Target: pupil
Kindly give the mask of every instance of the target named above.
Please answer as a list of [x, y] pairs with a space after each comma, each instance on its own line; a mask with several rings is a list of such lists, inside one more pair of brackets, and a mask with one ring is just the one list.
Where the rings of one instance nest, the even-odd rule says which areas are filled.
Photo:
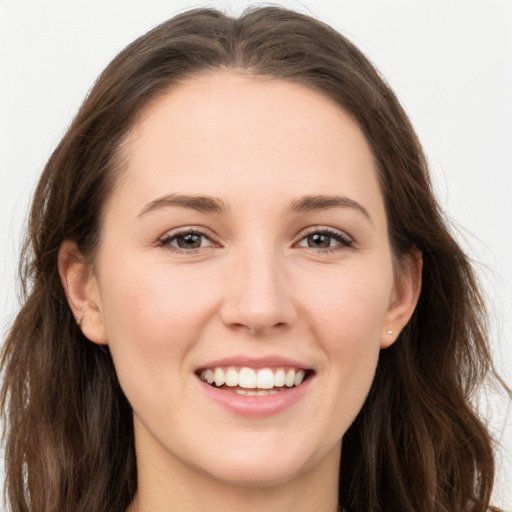
[[183, 236], [177, 238], [178, 247], [182, 248], [199, 248], [201, 245], [201, 236], [196, 234], [188, 234]]
[[326, 248], [330, 246], [330, 237], [325, 235], [319, 234], [313, 234], [308, 237], [308, 245], [311, 247], [322, 248]]

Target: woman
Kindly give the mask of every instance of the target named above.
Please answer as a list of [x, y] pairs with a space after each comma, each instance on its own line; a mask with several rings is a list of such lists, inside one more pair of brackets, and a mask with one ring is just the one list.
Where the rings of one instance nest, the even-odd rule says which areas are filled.
[[398, 101], [363, 55], [338, 33], [311, 18], [279, 8], [261, 8], [234, 19], [213, 10], [194, 10], [167, 21], [130, 45], [104, 71], [48, 163], [34, 197], [25, 264], [26, 301], [5, 344], [2, 400], [9, 423], [6, 447], [8, 497], [13, 510], [54, 511], [266, 510], [365, 511], [488, 510], [494, 470], [492, 448], [487, 430], [470, 405], [468, 397], [491, 369], [482, 303], [469, 262], [447, 230], [430, 187], [427, 167], [420, 145]]

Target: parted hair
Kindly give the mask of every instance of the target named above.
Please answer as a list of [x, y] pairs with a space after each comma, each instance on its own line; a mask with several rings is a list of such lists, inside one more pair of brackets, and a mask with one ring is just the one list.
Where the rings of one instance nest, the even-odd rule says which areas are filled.
[[332, 99], [359, 124], [372, 149], [388, 216], [390, 244], [397, 260], [416, 249], [423, 254], [422, 291], [413, 317], [390, 348], [382, 350], [372, 387], [360, 413], [343, 438], [338, 500], [349, 512], [482, 512], [488, 509], [494, 476], [493, 440], [472, 405], [472, 396], [485, 379], [495, 375], [488, 347], [485, 309], [470, 261], [453, 238], [433, 194], [426, 159], [409, 120], [389, 86], [360, 51], [331, 27], [309, 16], [278, 7], [250, 8], [237, 18], [213, 9], [197, 9], [179, 14], [148, 32], [124, 49], [101, 74], [44, 169], [33, 200], [21, 263], [23, 303], [3, 347], [2, 368], [4, 379], [0, 397], [5, 423], [6, 499], [14, 512], [125, 512], [138, 488], [132, 410], [120, 387], [108, 348], [89, 342], [74, 322], [58, 273], [58, 252], [64, 240], [74, 240], [85, 258], [93, 258], [101, 229], [103, 208], [124, 167], [119, 149], [144, 108], [179, 82], [216, 69], [236, 69], [249, 74], [294, 82], [311, 88]]

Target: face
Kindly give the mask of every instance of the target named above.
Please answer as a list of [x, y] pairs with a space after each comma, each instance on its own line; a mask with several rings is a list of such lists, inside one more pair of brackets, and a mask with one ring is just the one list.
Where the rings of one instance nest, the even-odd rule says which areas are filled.
[[124, 145], [125, 169], [106, 207], [83, 323], [84, 332], [92, 341], [109, 345], [122, 388], [134, 410], [137, 452], [140, 463], [163, 471], [183, 472], [238, 485], [271, 485], [291, 481], [308, 472], [338, 468], [341, 439], [362, 406], [373, 379], [380, 349], [390, 344], [411, 313], [410, 291], [394, 269], [384, 205], [371, 151], [357, 124], [332, 101], [305, 87], [283, 81], [258, 78], [226, 71], [212, 73], [187, 81], [161, 97], [146, 110]]

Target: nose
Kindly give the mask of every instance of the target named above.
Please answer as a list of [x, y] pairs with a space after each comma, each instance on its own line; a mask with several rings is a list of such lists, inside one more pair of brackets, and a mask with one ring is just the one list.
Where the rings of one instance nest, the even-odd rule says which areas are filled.
[[253, 335], [261, 335], [265, 333], [280, 331], [292, 325], [297, 320], [297, 312], [292, 297], [291, 283], [287, 276], [285, 265], [271, 250], [257, 249], [253, 248], [245, 253], [233, 257], [225, 282], [225, 292], [221, 309], [221, 316], [224, 324], [231, 328], [247, 332]]

